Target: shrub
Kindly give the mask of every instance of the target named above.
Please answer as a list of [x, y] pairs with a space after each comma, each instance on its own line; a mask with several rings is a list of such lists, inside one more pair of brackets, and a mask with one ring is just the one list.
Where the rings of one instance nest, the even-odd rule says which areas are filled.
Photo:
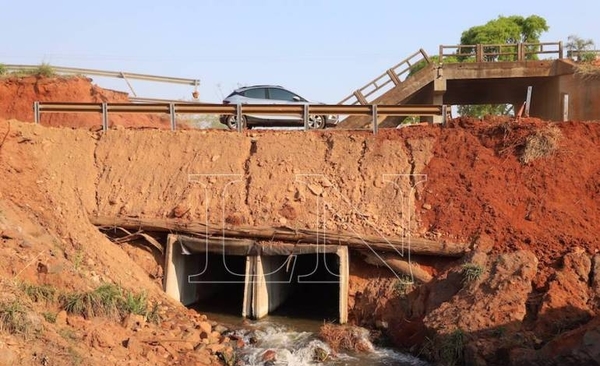
[[478, 280], [482, 275], [484, 270], [483, 267], [477, 264], [471, 263], [465, 263], [467, 264], [463, 264], [461, 273], [462, 275], [462, 280], [463, 284], [465, 284]]
[[51, 77], [55, 75], [55, 72], [53, 68], [50, 64], [46, 63], [43, 63], [39, 65], [37, 69], [35, 69], [32, 73], [35, 75], [46, 77]]
[[8, 71], [5, 65], [1, 63], [0, 64], [0, 76], [6, 75]]
[[562, 136], [560, 129], [554, 126], [550, 126], [550, 127], [540, 130], [526, 138], [525, 144], [519, 161], [523, 164], [527, 164], [536, 159], [548, 156], [557, 150], [559, 142]]

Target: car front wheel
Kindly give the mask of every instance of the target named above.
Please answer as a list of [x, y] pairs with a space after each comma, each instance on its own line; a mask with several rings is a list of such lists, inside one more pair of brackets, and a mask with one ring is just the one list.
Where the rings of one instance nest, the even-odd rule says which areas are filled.
[[310, 115], [308, 121], [308, 128], [311, 129], [321, 129], [325, 128], [326, 122], [326, 118], [325, 116], [317, 115]]
[[[229, 128], [233, 130], [237, 130], [238, 126], [238, 119], [236, 115], [229, 115], [226, 120], [226, 124]], [[244, 116], [243, 115], [241, 119], [242, 123], [242, 128], [245, 128], [247, 124], [246, 123], [246, 117]]]

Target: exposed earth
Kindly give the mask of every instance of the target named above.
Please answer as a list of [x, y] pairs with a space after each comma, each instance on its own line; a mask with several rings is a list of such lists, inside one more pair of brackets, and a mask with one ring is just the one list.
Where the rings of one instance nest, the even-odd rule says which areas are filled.
[[[314, 228], [314, 196], [326, 197], [330, 207], [326, 229], [397, 237], [406, 235], [468, 244], [471, 250], [462, 258], [422, 256], [411, 260], [434, 278], [429, 283], [402, 284], [389, 270], [365, 263], [361, 252], [351, 253], [349, 322], [378, 330], [399, 347], [440, 364], [516, 365], [539, 364], [600, 364], [600, 327], [597, 316], [600, 302], [600, 122], [574, 122], [554, 123], [533, 119], [453, 119], [445, 127], [425, 125], [380, 131], [376, 136], [366, 131], [245, 131], [192, 130], [164, 131], [169, 122], [161, 116], [124, 115], [111, 117], [112, 130], [105, 134], [98, 132], [100, 116], [47, 115], [40, 125], [33, 125], [33, 101], [125, 102], [128, 95], [96, 87], [86, 78], [43, 78], [33, 77], [0, 79], [0, 221], [0, 365], [223, 364], [241, 343], [225, 336], [223, 327], [169, 299], [162, 291], [163, 260], [158, 250], [138, 242], [118, 245], [108, 240], [88, 219], [93, 215], [213, 220], [222, 209], [230, 225]], [[65, 307], [65, 295], [93, 291], [106, 282], [149, 298], [148, 311], [136, 316], [126, 313], [88, 314]], [[234, 184], [227, 201], [208, 200], [188, 177], [195, 174], [241, 174], [242, 184]], [[215, 196], [225, 183], [210, 177], [205, 187]], [[298, 185], [298, 174], [322, 174], [318, 180]], [[394, 173], [393, 184], [383, 178]]]

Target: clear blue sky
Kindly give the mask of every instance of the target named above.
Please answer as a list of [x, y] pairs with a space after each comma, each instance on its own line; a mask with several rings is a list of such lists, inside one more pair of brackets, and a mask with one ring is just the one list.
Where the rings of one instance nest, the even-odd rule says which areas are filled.
[[[239, 85], [262, 83], [280, 84], [308, 98], [329, 103], [335, 103], [420, 48], [434, 55], [440, 44], [458, 44], [462, 31], [503, 15], [539, 15], [547, 20], [550, 30], [542, 35], [542, 41], [566, 41], [570, 34], [593, 39], [600, 49], [600, 26], [597, 1], [571, 0], [563, 3], [519, 0], [471, 1], [330, 0], [228, 0], [132, 1], [124, 0], [82, 1], [60, 0], [12, 1], [4, 0], [0, 10], [0, 64], [39, 64], [46, 61], [52, 65], [102, 69], [201, 79], [200, 95], [201, 101], [220, 102], [222, 93], [226, 94]], [[189, 98], [194, 87], [132, 81], [137, 94], [142, 96], [174, 99]], [[101, 86], [127, 91], [124, 80], [93, 78]]]

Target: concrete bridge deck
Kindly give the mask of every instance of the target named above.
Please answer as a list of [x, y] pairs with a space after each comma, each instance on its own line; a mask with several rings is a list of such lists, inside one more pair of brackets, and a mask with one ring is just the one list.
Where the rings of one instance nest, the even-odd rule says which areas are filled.
[[[600, 82], [579, 77], [576, 73], [576, 62], [562, 57], [562, 45], [558, 42], [557, 59], [537, 60], [526, 58], [523, 50], [525, 46], [518, 46], [514, 57], [515, 61], [490, 61], [490, 52], [474, 56], [478, 62], [457, 62], [435, 63], [421, 50], [422, 58], [416, 61], [426, 66], [415, 72], [410, 69], [416, 65], [414, 55], [406, 59], [341, 102], [352, 104], [435, 104], [458, 105], [497, 104], [512, 104], [517, 111], [525, 100], [528, 87], [533, 87], [530, 116], [552, 121], [575, 120], [591, 120], [600, 119], [600, 106], [594, 102], [600, 99]], [[363, 128], [372, 122], [367, 117], [353, 116], [345, 119], [337, 126], [341, 128]], [[378, 122], [381, 127], [394, 127], [402, 121], [402, 117], [380, 118]], [[543, 48], [545, 44], [541, 44], [539, 53], [551, 53]], [[483, 47], [474, 47], [483, 53]], [[446, 56], [440, 50], [440, 59]], [[440, 118], [432, 122], [441, 122]]]

